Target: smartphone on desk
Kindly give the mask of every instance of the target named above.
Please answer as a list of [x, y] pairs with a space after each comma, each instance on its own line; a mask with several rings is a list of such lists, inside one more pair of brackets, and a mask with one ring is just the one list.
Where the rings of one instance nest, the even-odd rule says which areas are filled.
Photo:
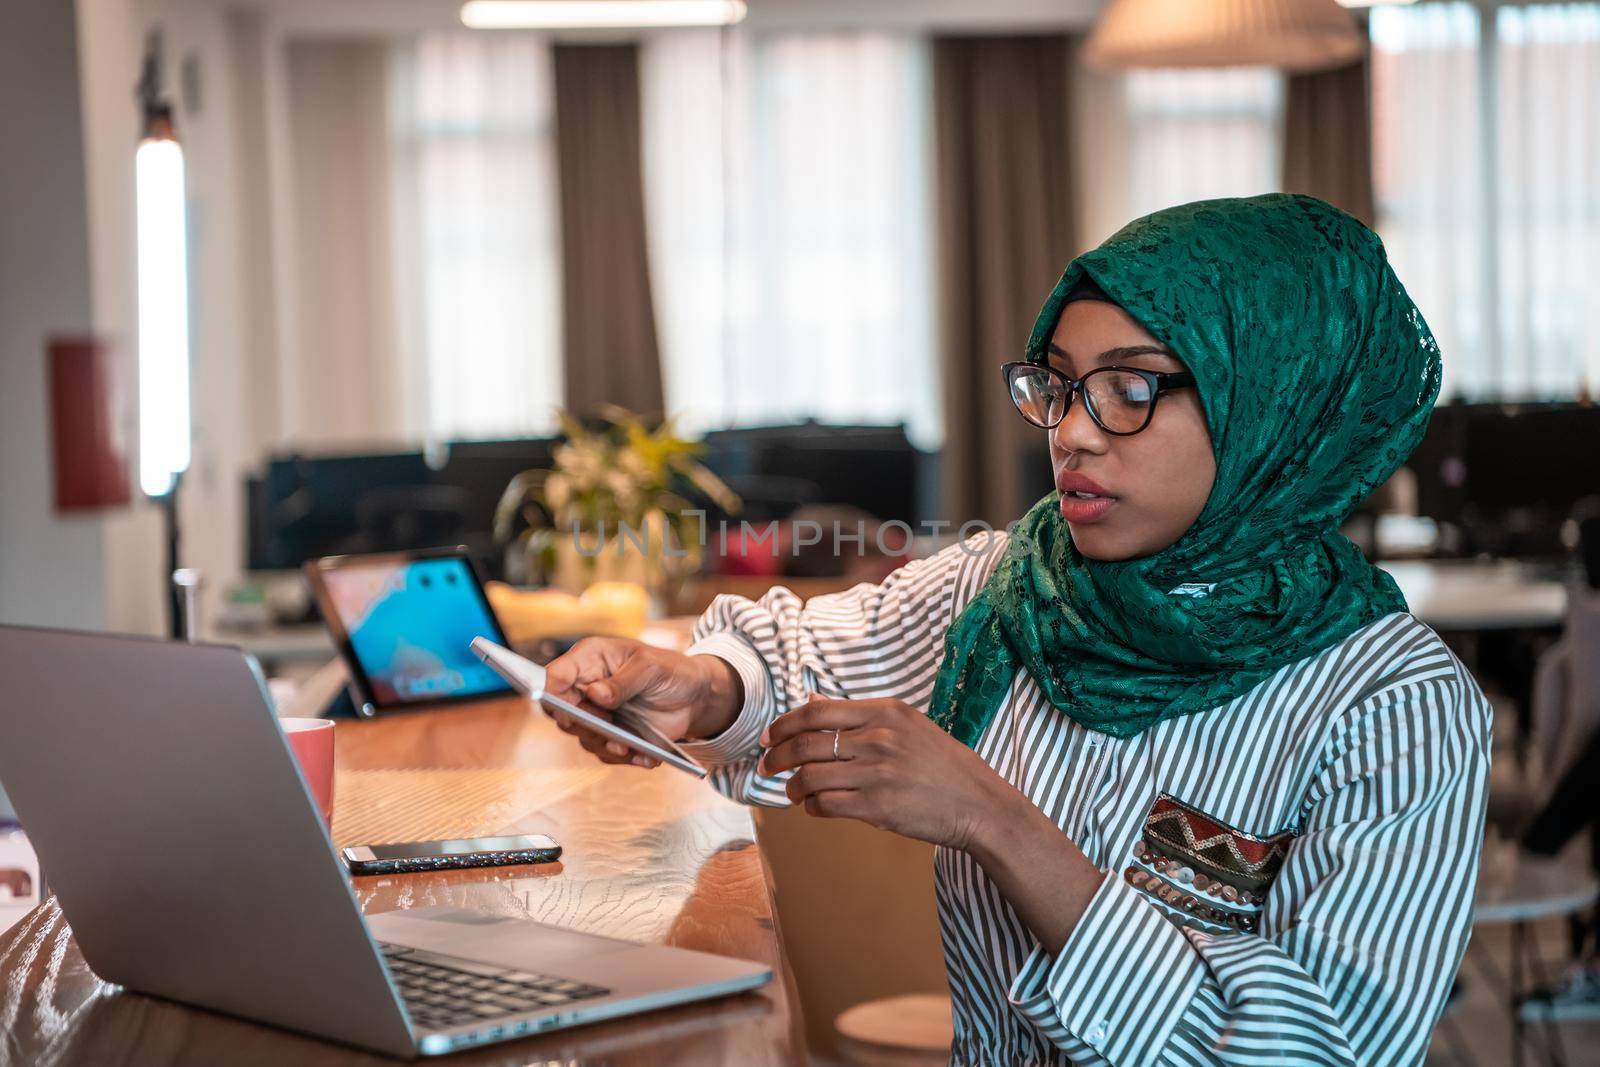
[[341, 854], [352, 875], [367, 875], [426, 872], [441, 870], [553, 862], [561, 855], [561, 846], [546, 835], [524, 835], [354, 846], [343, 849]]

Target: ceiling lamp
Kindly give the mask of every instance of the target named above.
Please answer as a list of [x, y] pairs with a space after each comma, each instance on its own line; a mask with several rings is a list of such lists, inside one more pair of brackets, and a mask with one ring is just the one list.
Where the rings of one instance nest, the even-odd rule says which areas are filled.
[[469, 0], [461, 7], [460, 18], [467, 27], [478, 29], [562, 29], [627, 27], [718, 26], [738, 23], [746, 15], [744, 0]]
[[1362, 54], [1366, 43], [1351, 15], [1335, 0], [1110, 0], [1086, 43], [1085, 55], [1093, 65], [1118, 68], [1268, 66], [1296, 72], [1333, 68], [1352, 62]]

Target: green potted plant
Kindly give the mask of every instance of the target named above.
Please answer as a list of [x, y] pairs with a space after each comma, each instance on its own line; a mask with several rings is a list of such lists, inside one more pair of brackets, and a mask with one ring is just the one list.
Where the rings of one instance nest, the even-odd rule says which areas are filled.
[[696, 492], [727, 513], [737, 513], [742, 503], [724, 482], [698, 461], [704, 446], [680, 435], [670, 417], [652, 428], [643, 418], [621, 407], [607, 404], [598, 410], [605, 426], [591, 431], [569, 410], [558, 412], [562, 434], [551, 469], [524, 471], [510, 481], [496, 509], [495, 536], [521, 564], [526, 577], [577, 594], [596, 581], [631, 581], [643, 586], [658, 605], [703, 563], [704, 549], [700, 519], [685, 492]]

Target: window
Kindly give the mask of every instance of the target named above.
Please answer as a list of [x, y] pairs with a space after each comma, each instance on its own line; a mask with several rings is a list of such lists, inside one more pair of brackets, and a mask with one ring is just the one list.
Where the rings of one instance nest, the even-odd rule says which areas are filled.
[[1502, 7], [1495, 14], [1496, 55], [1493, 64], [1498, 122], [1496, 229], [1497, 286], [1503, 295], [1498, 324], [1498, 392], [1512, 396], [1570, 396], [1600, 388], [1600, 3]]
[[806, 417], [835, 422], [904, 423], [919, 446], [937, 447], [940, 430], [937, 351], [933, 338], [929, 63], [925, 45], [912, 37], [886, 33], [756, 34], [739, 31], [685, 31], [658, 35], [645, 48], [642, 71], [646, 193], [654, 290], [668, 406], [691, 429], [790, 421]]
[[1374, 157], [1379, 226], [1398, 272], [1438, 337], [1444, 357], [1444, 394], [1469, 399], [1557, 399], [1593, 394], [1600, 385], [1600, 3], [1507, 6], [1483, 12], [1476, 4], [1454, 2], [1372, 10]]
[[554, 148], [553, 84], [547, 42], [534, 36], [439, 34], [397, 47], [391, 57], [391, 139], [394, 155], [394, 252], [410, 425], [427, 438], [476, 438], [552, 433], [562, 392], [559, 223]]
[[1458, 392], [1464, 383], [1484, 383], [1491, 375], [1490, 345], [1484, 311], [1491, 275], [1484, 257], [1486, 188], [1483, 179], [1480, 107], [1479, 26], [1476, 9], [1464, 2], [1422, 5], [1395, 20], [1398, 9], [1380, 8], [1371, 13], [1374, 186], [1379, 229], [1396, 272], [1432, 328], [1443, 352], [1444, 393]]
[[1256, 195], [1280, 188], [1283, 78], [1273, 70], [1253, 68], [1130, 71], [1124, 78], [1129, 127], [1128, 221], [1168, 206], [1209, 198]]

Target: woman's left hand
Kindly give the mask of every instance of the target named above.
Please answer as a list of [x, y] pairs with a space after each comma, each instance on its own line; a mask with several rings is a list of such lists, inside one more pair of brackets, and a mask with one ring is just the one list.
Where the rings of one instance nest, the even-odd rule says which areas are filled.
[[807, 704], [779, 717], [768, 728], [761, 741], [768, 749], [757, 769], [769, 776], [797, 767], [785, 788], [791, 801], [816, 816], [853, 818], [899, 834], [956, 849], [967, 849], [995, 820], [1004, 818], [1004, 805], [1021, 796], [970, 749], [951, 737], [914, 707], [895, 699], [839, 700], [813, 697]]

